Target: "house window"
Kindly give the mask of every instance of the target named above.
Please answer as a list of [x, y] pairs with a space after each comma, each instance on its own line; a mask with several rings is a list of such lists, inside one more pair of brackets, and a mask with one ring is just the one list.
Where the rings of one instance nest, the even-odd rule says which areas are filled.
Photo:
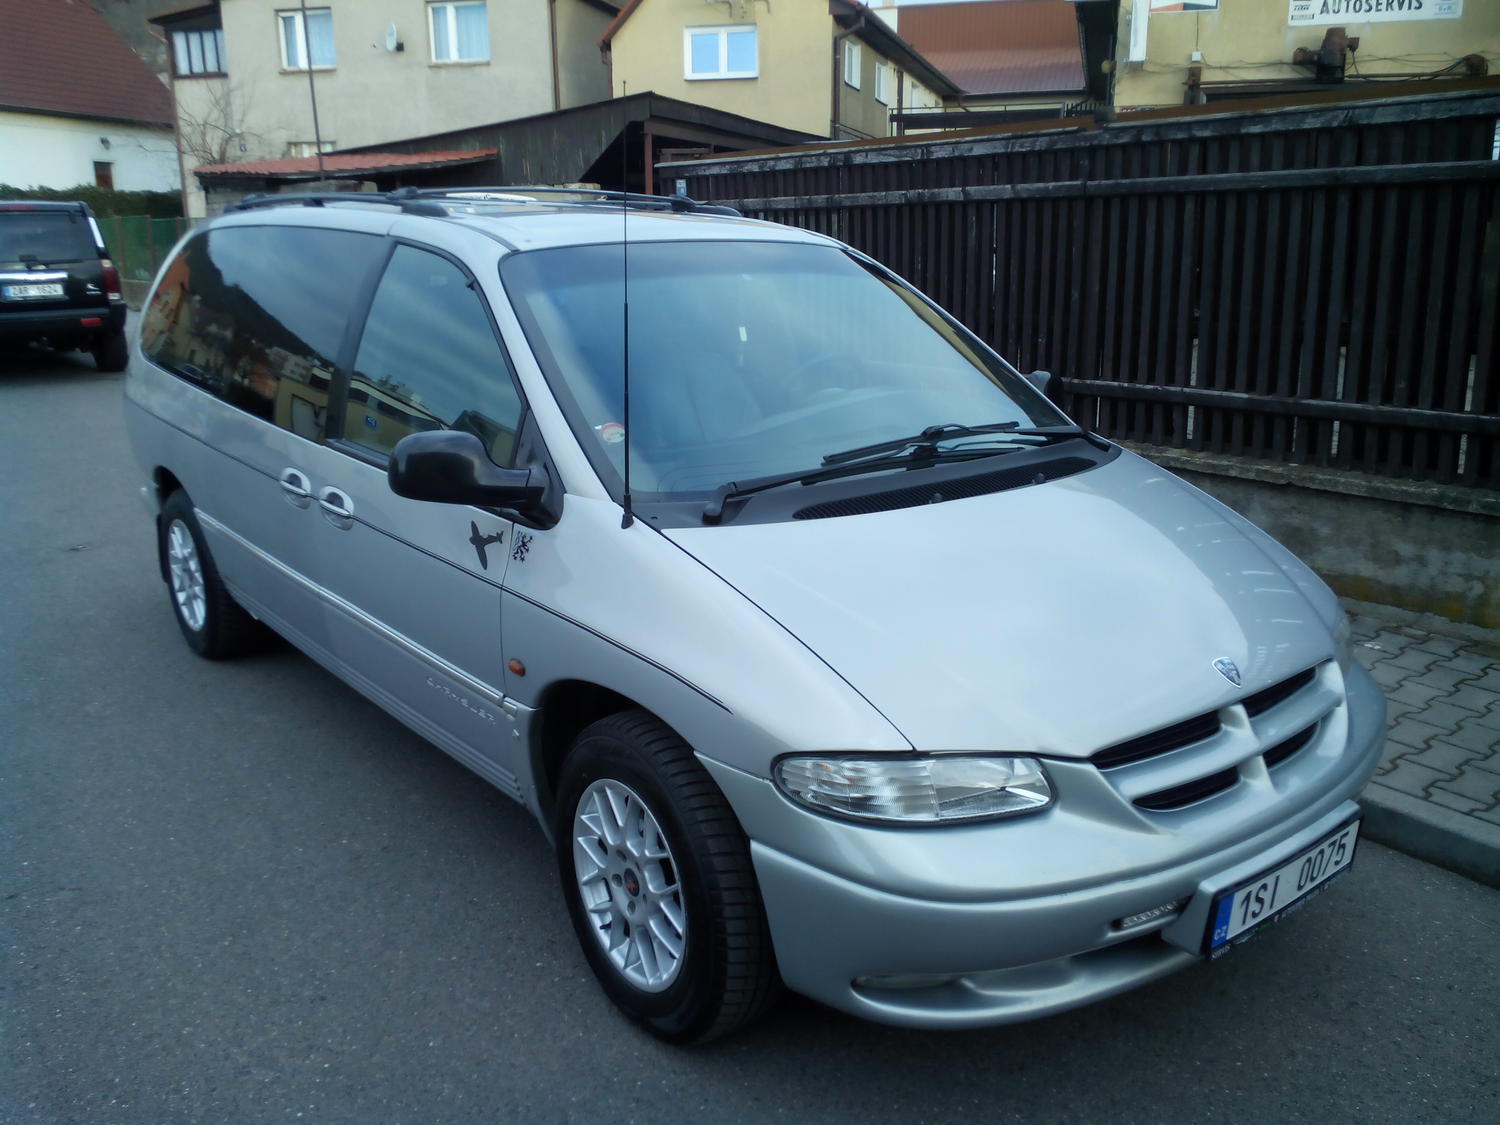
[[684, 58], [685, 78], [690, 80], [715, 79], [753, 78], [758, 76], [757, 28], [753, 24], [688, 28], [684, 29]]
[[482, 0], [458, 0], [458, 2], [429, 3], [428, 8], [433, 63], [490, 61], [490, 50], [486, 3]]
[[852, 40], [845, 40], [843, 60], [843, 79], [846, 84], [856, 89], [860, 89], [861, 83], [862, 55], [862, 45]]
[[107, 190], [113, 190], [114, 186], [113, 167], [113, 162], [96, 162], [93, 165], [95, 181], [95, 186]]
[[330, 8], [311, 8], [304, 11], [300, 10], [278, 12], [281, 32], [282, 67], [287, 70], [307, 70], [310, 63], [314, 69], [335, 67], [336, 61], [333, 34], [333, 16]]
[[[295, 158], [316, 156], [320, 150], [318, 144], [313, 141], [288, 141], [286, 148], [286, 156]], [[336, 146], [335, 141], [325, 140], [321, 144], [321, 152], [328, 153], [332, 152]]]
[[877, 60], [875, 74], [875, 98], [882, 105], [889, 105], [893, 102], [894, 84], [894, 68], [884, 60]]
[[174, 76], [180, 78], [212, 75], [219, 76], [226, 73], [222, 29], [205, 29], [171, 32]]

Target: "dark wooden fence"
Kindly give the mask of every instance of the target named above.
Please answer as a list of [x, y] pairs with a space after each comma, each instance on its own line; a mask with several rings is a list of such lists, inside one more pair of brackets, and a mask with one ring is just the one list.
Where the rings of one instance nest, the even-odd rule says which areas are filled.
[[872, 255], [914, 282], [1024, 370], [1042, 368], [1062, 375], [1072, 415], [1108, 436], [1166, 446], [1357, 470], [1384, 476], [1500, 488], [1500, 85], [1490, 80], [1441, 93], [1112, 124], [848, 147], [817, 147], [662, 167], [663, 180], [683, 179], [694, 198], [733, 203], [752, 215], [829, 233]]

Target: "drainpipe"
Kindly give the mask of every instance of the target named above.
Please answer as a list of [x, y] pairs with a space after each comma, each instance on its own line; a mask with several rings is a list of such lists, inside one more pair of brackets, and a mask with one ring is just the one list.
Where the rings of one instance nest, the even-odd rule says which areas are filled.
[[549, 0], [549, 28], [552, 70], [552, 83], [553, 105], [554, 112], [561, 109], [558, 44], [556, 0]]
[[836, 140], [840, 123], [842, 74], [842, 48], [844, 40], [862, 29], [865, 24], [865, 10], [861, 7], [856, 22], [849, 28], [833, 37], [833, 73], [832, 112], [830, 138]]
[[310, 48], [310, 40], [306, 24], [307, 8], [306, 0], [301, 0], [300, 9], [302, 14], [301, 31], [303, 58], [307, 70], [316, 156], [320, 181], [326, 190], [326, 174], [321, 144], [321, 136]]

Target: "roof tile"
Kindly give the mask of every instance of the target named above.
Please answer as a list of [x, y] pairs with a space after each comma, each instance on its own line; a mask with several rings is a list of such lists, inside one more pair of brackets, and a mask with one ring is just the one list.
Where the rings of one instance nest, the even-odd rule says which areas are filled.
[[0, 0], [0, 107], [170, 126], [174, 121], [171, 91], [84, 0]]

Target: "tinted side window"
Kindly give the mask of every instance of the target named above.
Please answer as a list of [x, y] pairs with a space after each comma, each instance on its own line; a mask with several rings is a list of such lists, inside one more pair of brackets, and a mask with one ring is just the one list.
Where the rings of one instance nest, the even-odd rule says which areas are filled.
[[325, 434], [328, 391], [341, 342], [359, 290], [383, 252], [384, 241], [375, 235], [296, 227], [237, 227], [212, 230], [190, 241], [166, 272], [142, 324], [143, 349], [154, 361], [253, 414], [315, 441]]
[[407, 246], [397, 247], [372, 303], [350, 381], [342, 438], [377, 453], [388, 453], [408, 433], [437, 429], [466, 430], [481, 438], [497, 465], [511, 466], [523, 406], [505, 356], [497, 340], [483, 300], [462, 271], [443, 257]]

